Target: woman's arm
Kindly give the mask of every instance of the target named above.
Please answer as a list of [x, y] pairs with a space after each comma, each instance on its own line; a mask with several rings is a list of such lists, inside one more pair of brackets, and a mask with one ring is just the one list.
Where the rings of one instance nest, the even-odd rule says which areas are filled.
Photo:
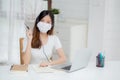
[[64, 63], [66, 60], [66, 55], [65, 57], [64, 52], [62, 48], [58, 48], [60, 49], [57, 49], [57, 51], [59, 58], [56, 60], [55, 60], [48, 62], [42, 62], [40, 65], [40, 66], [45, 67], [50, 65], [54, 65]]
[[50, 62], [50, 65], [60, 64], [65, 62], [66, 61], [66, 57], [62, 48], [58, 48], [60, 49], [57, 49], [57, 51], [59, 58], [56, 60]]
[[23, 64], [29, 64], [31, 59], [31, 41], [29, 39], [27, 45], [25, 52], [24, 51], [22, 57], [23, 61]]
[[28, 30], [27, 33], [27, 35], [28, 39], [26, 48], [25, 53], [24, 51], [22, 57], [23, 63], [24, 64], [29, 64], [31, 59], [31, 47], [32, 35], [32, 30]]

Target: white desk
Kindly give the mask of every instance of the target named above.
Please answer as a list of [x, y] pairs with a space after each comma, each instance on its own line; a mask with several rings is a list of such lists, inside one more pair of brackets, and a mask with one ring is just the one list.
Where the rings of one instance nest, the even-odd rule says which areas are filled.
[[104, 68], [100, 68], [96, 67], [95, 63], [89, 63], [89, 65], [85, 68], [75, 72], [69, 73], [58, 71], [59, 72], [49, 73], [36, 73], [31, 67], [30, 65], [29, 67], [29, 72], [24, 74], [20, 74], [19, 72], [19, 74], [11, 73], [9, 69], [10, 69], [10, 66], [0, 66], [0, 80], [120, 80], [120, 60], [119, 62], [117, 61], [112, 62], [114, 61], [110, 62], [106, 62], [105, 65], [105, 67]]

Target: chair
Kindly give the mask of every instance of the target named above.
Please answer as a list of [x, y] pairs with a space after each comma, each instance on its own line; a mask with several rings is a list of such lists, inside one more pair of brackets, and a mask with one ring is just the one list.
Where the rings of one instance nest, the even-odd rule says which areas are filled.
[[20, 64], [23, 64], [23, 59], [22, 58], [23, 54], [22, 49], [23, 51], [23, 44], [24, 38], [20, 38], [19, 40], [20, 46]]

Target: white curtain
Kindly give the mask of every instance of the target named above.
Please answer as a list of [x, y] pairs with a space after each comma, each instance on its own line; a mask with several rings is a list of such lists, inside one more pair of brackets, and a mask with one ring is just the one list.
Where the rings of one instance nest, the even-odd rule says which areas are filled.
[[0, 63], [17, 64], [21, 63], [20, 62], [20, 58], [19, 53], [20, 55], [19, 46], [19, 39], [20, 37], [24, 37], [26, 36], [25, 31], [25, 27], [24, 23], [26, 23], [28, 26], [33, 27], [34, 22], [36, 17], [42, 10], [47, 9], [47, 2], [42, 0], [0, 0], [0, 29], [1, 27], [0, 32], [0, 37], [1, 35], [0, 40]]

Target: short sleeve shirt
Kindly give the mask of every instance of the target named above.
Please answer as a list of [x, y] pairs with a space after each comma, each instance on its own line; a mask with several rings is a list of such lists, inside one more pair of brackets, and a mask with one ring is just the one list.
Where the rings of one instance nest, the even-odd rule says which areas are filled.
[[[31, 64], [36, 64], [40, 63], [44, 61], [48, 61], [48, 59], [50, 59], [52, 55], [54, 49], [56, 49], [56, 50], [62, 47], [61, 43], [59, 39], [56, 35], [50, 35], [49, 34], [47, 43], [43, 46], [40, 47], [42, 48], [32, 48], [31, 51], [31, 56], [32, 54], [31, 59]], [[24, 39], [23, 52], [25, 51], [27, 44], [27, 39]]]

